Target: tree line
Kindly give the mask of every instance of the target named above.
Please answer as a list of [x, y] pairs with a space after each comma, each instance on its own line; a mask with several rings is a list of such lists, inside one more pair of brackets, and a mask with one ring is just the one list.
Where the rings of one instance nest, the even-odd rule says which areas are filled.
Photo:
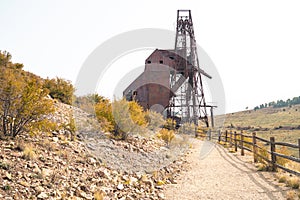
[[274, 101], [268, 103], [262, 104], [258, 106], [254, 107], [254, 111], [255, 110], [261, 109], [269, 107], [277, 108], [286, 107], [294, 105], [300, 104], [300, 95], [299, 97], [295, 97], [291, 99], [288, 99], [284, 101], [285, 100], [277, 100], [276, 102]]

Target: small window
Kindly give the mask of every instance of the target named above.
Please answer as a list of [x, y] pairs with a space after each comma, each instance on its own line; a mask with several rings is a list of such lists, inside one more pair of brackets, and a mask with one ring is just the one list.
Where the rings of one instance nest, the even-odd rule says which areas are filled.
[[174, 60], [174, 57], [172, 56], [168, 57], [172, 60]]
[[152, 62], [149, 60], [146, 62], [149, 64]]
[[162, 64], [163, 64], [163, 60], [160, 60], [159, 63]]

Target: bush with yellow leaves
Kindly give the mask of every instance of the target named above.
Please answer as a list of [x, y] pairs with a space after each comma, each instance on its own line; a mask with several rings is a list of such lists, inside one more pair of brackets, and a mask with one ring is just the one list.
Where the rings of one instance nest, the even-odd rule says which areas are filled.
[[115, 138], [126, 140], [129, 134], [143, 133], [142, 129], [146, 127], [147, 125], [146, 115], [141, 106], [137, 102], [133, 101], [129, 102], [124, 99], [120, 100], [114, 100], [112, 103], [108, 100], [102, 100], [96, 104], [95, 109], [96, 116], [101, 125], [102, 129], [105, 131], [114, 133]]
[[173, 139], [174, 139], [175, 135], [174, 131], [173, 130], [169, 130], [164, 128], [162, 129], [158, 132], [157, 137], [163, 140], [164, 142], [165, 140], [166, 145], [169, 147], [170, 144]]

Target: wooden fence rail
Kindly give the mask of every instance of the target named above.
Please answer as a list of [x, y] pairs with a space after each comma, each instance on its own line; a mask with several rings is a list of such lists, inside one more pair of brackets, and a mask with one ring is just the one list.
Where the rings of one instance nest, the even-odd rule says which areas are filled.
[[[274, 137], [270, 137], [270, 140], [265, 139], [257, 136], [255, 132], [250, 135], [246, 134], [242, 131], [239, 133], [225, 130], [225, 132], [218, 132], [217, 137], [212, 136], [211, 131], [209, 134], [209, 139], [213, 138], [217, 139], [219, 143], [224, 142], [230, 145], [230, 147], [234, 147], [235, 152], [236, 151], [241, 148], [241, 155], [244, 155], [245, 151], [253, 152], [253, 159], [255, 163], [258, 162], [259, 158], [264, 160], [269, 163], [272, 171], [276, 171], [279, 168], [295, 175], [300, 176], [300, 172], [287, 168], [279, 164], [278, 160], [281, 158], [298, 163], [300, 163], [300, 139], [298, 139], [298, 144], [294, 144], [282, 142], [276, 142]], [[280, 146], [287, 147], [297, 149], [299, 156], [297, 157], [282, 154], [275, 150]], [[269, 149], [265, 148], [269, 145]]]

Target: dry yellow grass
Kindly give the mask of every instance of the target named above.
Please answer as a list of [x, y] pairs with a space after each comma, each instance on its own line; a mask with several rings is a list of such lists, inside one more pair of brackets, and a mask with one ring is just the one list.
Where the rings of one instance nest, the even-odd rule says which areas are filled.
[[161, 129], [157, 135], [157, 137], [165, 141], [167, 145], [168, 146], [169, 146], [171, 141], [174, 139], [175, 135], [174, 131], [173, 130], [163, 129], [165, 128]]
[[299, 189], [299, 183], [300, 185], [299, 178], [297, 177], [293, 177], [289, 178], [286, 182], [286, 184], [289, 188], [290, 187], [294, 189]]
[[[225, 121], [224, 125], [226, 126], [230, 126], [232, 125], [236, 127], [240, 126], [241, 127], [257, 127], [272, 128], [280, 126], [297, 126], [299, 125], [300, 117], [300, 105], [296, 105], [289, 108], [290, 107], [280, 108], [269, 108], [261, 109], [256, 111], [252, 110], [243, 111], [235, 113], [230, 113], [225, 116]], [[223, 118], [224, 116], [216, 116], [216, 120]]]
[[296, 199], [296, 195], [295, 191], [288, 191], [286, 196], [287, 200], [295, 200]]
[[104, 199], [104, 195], [102, 191], [96, 191], [94, 194], [94, 199], [97, 200], [103, 200]]
[[[300, 137], [300, 128], [299, 130], [300, 122], [300, 105], [295, 105], [291, 107], [277, 108], [268, 108], [262, 109], [255, 111], [251, 110], [227, 114], [226, 113], [224, 125], [228, 130], [231, 126], [234, 129], [242, 128], [246, 128], [248, 133], [256, 132], [257, 136], [268, 140], [274, 136], [276, 141], [285, 142], [295, 144], [297, 144]], [[294, 156], [299, 157], [299, 153], [296, 149], [288, 148], [290, 155]], [[216, 120], [224, 118], [224, 114], [220, 116], [216, 116]]]
[[32, 144], [28, 144], [26, 145], [25, 146], [23, 152], [23, 158], [30, 160], [34, 159], [36, 156], [35, 150]]

